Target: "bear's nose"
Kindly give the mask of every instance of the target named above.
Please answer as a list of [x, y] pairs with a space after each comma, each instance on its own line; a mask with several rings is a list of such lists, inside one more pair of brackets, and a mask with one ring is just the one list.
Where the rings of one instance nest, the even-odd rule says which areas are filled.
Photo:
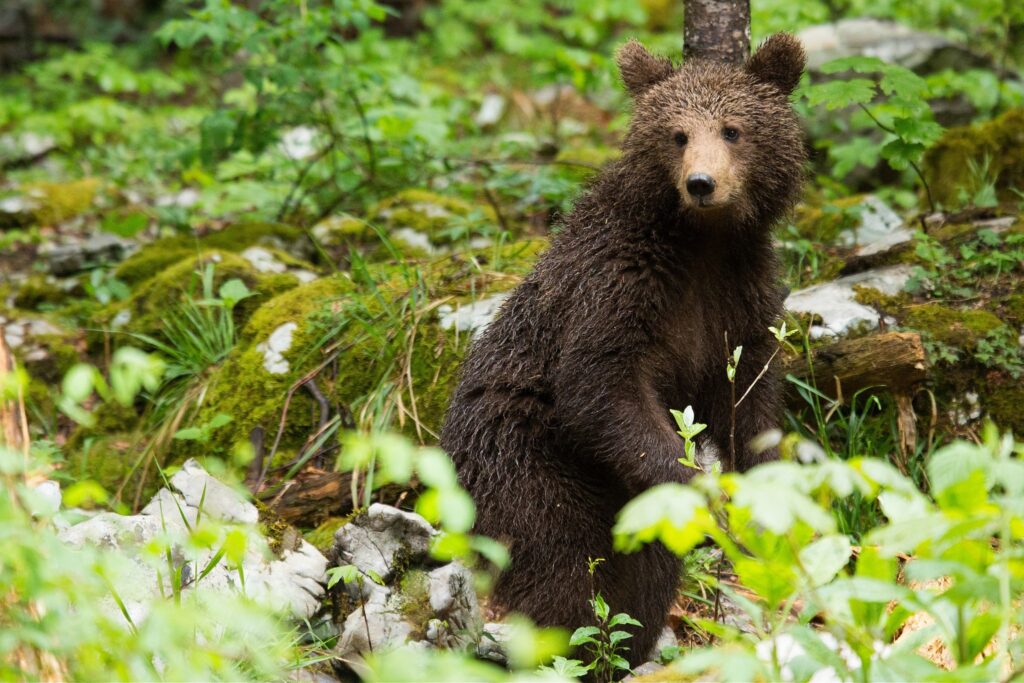
[[690, 175], [687, 179], [686, 184], [686, 188], [689, 194], [696, 198], [703, 198], [711, 195], [715, 189], [715, 181], [709, 175], [701, 173], [696, 173]]

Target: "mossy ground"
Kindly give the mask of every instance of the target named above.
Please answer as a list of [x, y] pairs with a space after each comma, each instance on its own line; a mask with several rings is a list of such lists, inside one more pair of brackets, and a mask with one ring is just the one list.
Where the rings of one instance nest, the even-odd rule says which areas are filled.
[[58, 182], [40, 181], [24, 184], [18, 189], [32, 199], [35, 206], [32, 212], [35, 221], [41, 225], [54, 225], [75, 217], [89, 210], [100, 188], [100, 181], [95, 178], [84, 178], [79, 180], [67, 182]]
[[928, 335], [937, 341], [972, 352], [976, 348], [978, 340], [1005, 324], [998, 316], [986, 310], [957, 310], [935, 303], [907, 307], [905, 314], [905, 324]]
[[179, 235], [158, 240], [148, 245], [121, 263], [114, 271], [115, 276], [130, 285], [138, 284], [156, 276], [175, 264], [210, 250], [214, 250], [237, 253], [256, 245], [277, 249], [281, 253], [288, 254], [286, 264], [305, 267], [309, 265], [289, 255], [296, 253], [307, 255], [312, 253], [312, 248], [303, 232], [294, 226], [274, 223], [239, 223], [220, 230], [193, 236]]
[[127, 312], [131, 317], [124, 327], [126, 331], [154, 334], [162, 329], [166, 316], [179, 305], [187, 295], [198, 301], [203, 298], [201, 274], [209, 265], [213, 267], [214, 295], [223, 282], [236, 278], [242, 280], [254, 295], [242, 301], [235, 309], [236, 323], [241, 324], [263, 303], [298, 284], [298, 278], [288, 273], [260, 273], [244, 258], [231, 252], [214, 249], [195, 254], [159, 271], [137, 285], [129, 299], [106, 307], [96, 318], [100, 327], [109, 325], [120, 314]]
[[[313, 381], [335, 409], [342, 408], [353, 416], [357, 424], [397, 427], [421, 441], [433, 443], [440, 428], [449, 395], [457, 379], [459, 365], [470, 337], [440, 328], [436, 310], [441, 303], [462, 303], [513, 287], [547, 243], [542, 240], [529, 240], [439, 259], [421, 265], [371, 264], [364, 273], [331, 275], [283, 293], [260, 306], [240, 332], [238, 347], [210, 377], [203, 405], [194, 421], [200, 424], [221, 412], [232, 416], [232, 423], [214, 433], [209, 443], [184, 447], [184, 453], [200, 448], [206, 453], [226, 455], [235, 443], [246, 440], [254, 427], [263, 427], [269, 443], [276, 437], [289, 390], [305, 374], [323, 365]], [[306, 389], [291, 394], [279, 450], [295, 453], [316, 426], [319, 410]], [[290, 365], [284, 374], [271, 374], [264, 368], [264, 352], [259, 348], [280, 325], [296, 323], [291, 346], [283, 355]], [[491, 265], [501, 266], [501, 273], [491, 270]]]
[[[978, 125], [949, 129], [926, 154], [923, 163], [923, 170], [935, 201], [947, 208], [956, 208], [963, 204], [962, 193], [972, 194], [983, 181], [994, 181], [999, 199], [1004, 202], [1016, 203], [1020, 199], [1012, 190], [1024, 187], [1024, 109], [1013, 109], [993, 120]], [[985, 179], [977, 177], [975, 171], [987, 170]]]

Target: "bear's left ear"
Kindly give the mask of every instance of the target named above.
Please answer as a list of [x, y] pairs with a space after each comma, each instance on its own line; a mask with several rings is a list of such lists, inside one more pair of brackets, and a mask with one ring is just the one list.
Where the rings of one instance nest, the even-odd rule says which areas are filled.
[[652, 86], [667, 77], [673, 72], [674, 68], [669, 60], [661, 57], [656, 57], [647, 51], [642, 44], [632, 38], [617, 50], [616, 61], [620, 71], [622, 79], [631, 96], [635, 98]]
[[790, 95], [797, 86], [806, 63], [805, 52], [796, 37], [787, 33], [778, 33], [767, 38], [747, 61], [745, 67], [747, 71], [760, 81], [774, 85], [786, 96]]

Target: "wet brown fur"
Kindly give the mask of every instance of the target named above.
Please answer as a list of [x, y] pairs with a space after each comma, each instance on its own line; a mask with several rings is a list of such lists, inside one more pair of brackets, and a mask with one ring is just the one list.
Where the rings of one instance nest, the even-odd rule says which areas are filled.
[[[770, 230], [797, 199], [805, 159], [801, 128], [788, 100], [803, 66], [803, 51], [790, 35], [771, 37], [743, 68], [693, 61], [677, 68], [630, 41], [617, 55], [623, 78], [636, 103], [622, 158], [608, 165], [578, 201], [551, 246], [470, 351], [449, 408], [441, 439], [478, 507], [477, 531], [508, 543], [513, 561], [496, 584], [495, 603], [530, 616], [539, 624], [573, 628], [593, 622], [586, 560], [605, 557], [596, 574], [596, 586], [615, 612], [625, 611], [645, 624], [630, 642], [629, 662], [635, 666], [646, 659], [662, 627], [678, 582], [679, 561], [658, 543], [628, 556], [613, 552], [611, 530], [619, 510], [629, 500], [655, 484], [687, 481], [693, 474], [677, 462], [682, 450], [668, 411], [693, 405], [698, 420], [709, 424], [704, 445], [727, 455], [731, 397], [725, 371], [725, 332], [731, 346], [744, 345], [736, 386], [742, 394], [768, 359], [776, 344], [767, 329], [780, 316], [782, 297]], [[754, 435], [779, 424], [779, 385], [770, 371], [736, 410], [736, 465], [741, 471], [775, 455], [753, 452], [747, 445]], [[685, 190], [686, 174], [696, 170], [716, 175], [719, 186], [709, 207], [697, 207]], [[726, 124], [741, 129], [737, 142], [722, 141], [720, 132]], [[683, 131], [690, 141], [681, 149], [673, 137]]]

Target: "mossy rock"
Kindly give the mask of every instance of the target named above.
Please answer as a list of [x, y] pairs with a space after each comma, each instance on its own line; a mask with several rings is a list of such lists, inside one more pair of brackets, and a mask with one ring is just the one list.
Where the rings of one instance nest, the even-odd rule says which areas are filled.
[[65, 182], [54, 182], [42, 181], [27, 183], [19, 189], [32, 199], [34, 206], [32, 212], [36, 222], [42, 225], [54, 225], [68, 220], [88, 211], [91, 207], [100, 186], [99, 180], [94, 178], [86, 178], [75, 181]]
[[200, 236], [179, 235], [158, 240], [148, 245], [121, 263], [115, 271], [115, 276], [130, 285], [141, 283], [159, 274], [170, 266], [209, 250], [216, 250], [238, 253], [252, 246], [260, 246], [279, 250], [304, 267], [309, 267], [297, 257], [312, 256], [312, 246], [301, 229], [286, 224], [249, 222], [234, 224], [221, 230], [210, 232]]
[[[337, 349], [337, 356], [316, 378], [317, 387], [333, 406], [342, 406], [351, 411], [359, 425], [395, 426], [421, 441], [432, 442], [439, 431], [450, 392], [454, 387], [469, 335], [442, 329], [436, 311], [440, 302], [460, 304], [512, 288], [529, 268], [546, 242], [534, 240], [473, 252], [413, 267], [405, 264], [373, 264], [357, 277], [339, 274], [301, 285], [261, 305], [242, 330], [238, 347], [211, 376], [205, 402], [194, 422], [201, 425], [220, 412], [233, 416], [230, 424], [214, 433], [209, 444], [182, 446], [185, 450], [194, 449], [225, 456], [236, 442], [247, 440], [252, 428], [263, 427], [268, 443], [275, 439], [287, 396], [294, 383], [325, 360], [324, 349]], [[280, 445], [283, 450], [298, 450], [316, 426], [316, 405], [306, 390], [292, 392]], [[265, 343], [291, 322], [291, 345], [280, 354], [285, 364], [270, 363], [276, 374], [269, 371]], [[487, 263], [499, 263], [505, 272], [489, 272]]]
[[327, 553], [334, 547], [334, 536], [337, 531], [351, 520], [352, 515], [342, 517], [334, 516], [329, 517], [321, 523], [314, 529], [304, 534], [304, 539], [323, 553]]
[[903, 292], [893, 295], [887, 294], [877, 289], [860, 285], [854, 285], [855, 301], [873, 308], [881, 312], [895, 314], [905, 309], [913, 299], [909, 293]]
[[[175, 246], [166, 243], [163, 239], [144, 247], [124, 261], [114, 271], [114, 276], [133, 287], [158, 275], [166, 269], [199, 253], [195, 247]], [[176, 244], [178, 238], [173, 238]]]
[[460, 198], [448, 196], [421, 189], [408, 189], [378, 203], [370, 212], [370, 220], [390, 233], [403, 228], [408, 228], [424, 235], [435, 245], [450, 244], [465, 236], [469, 231], [483, 225], [496, 226], [498, 222], [494, 209], [487, 205], [474, 205]]
[[969, 194], [979, 190], [971, 167], [983, 169], [987, 161], [987, 174], [989, 179], [994, 178], [998, 197], [1002, 202], [1017, 202], [1020, 198], [1011, 190], [1024, 187], [1024, 109], [1015, 109], [1007, 112], [992, 121], [948, 130], [923, 158], [923, 172], [928, 182], [934, 200], [949, 209], [961, 205], [960, 195], [963, 190]]
[[993, 386], [986, 385], [981, 403], [983, 407], [991, 418], [1000, 428], [1012, 430], [1019, 437], [1024, 436], [1024, 384], [1017, 382], [1010, 383], [1008, 382]]
[[54, 308], [63, 304], [68, 295], [56, 282], [52, 276], [37, 273], [30, 276], [16, 287], [13, 302], [16, 308], [28, 311], [37, 311], [43, 308]]
[[1005, 319], [1019, 326], [1024, 326], [1024, 294], [1013, 294], [1006, 297], [999, 302], [999, 306], [1004, 315]]
[[934, 340], [972, 352], [977, 347], [977, 342], [991, 332], [1005, 324], [997, 315], [985, 310], [957, 310], [934, 303], [911, 307], [906, 310], [903, 321], [905, 326], [925, 333]]
[[310, 229], [314, 237], [324, 248], [334, 248], [346, 246], [352, 242], [364, 242], [374, 239], [376, 234], [368, 222], [358, 217], [347, 214], [326, 217]]
[[855, 227], [860, 219], [858, 208], [863, 202], [867, 195], [855, 195], [826, 201], [819, 193], [808, 191], [803, 201], [796, 207], [794, 224], [800, 236], [813, 242], [828, 243], [835, 242], [843, 231]]
[[178, 306], [186, 295], [202, 298], [200, 273], [209, 263], [214, 265], [214, 292], [229, 279], [241, 279], [255, 295], [239, 303], [235, 310], [235, 322], [240, 325], [263, 303], [277, 295], [296, 286], [299, 280], [292, 274], [259, 273], [246, 259], [236, 254], [220, 250], [208, 250], [174, 264], [138, 285], [129, 300], [106, 307], [97, 317], [101, 325], [108, 325], [124, 312], [130, 313], [130, 319], [124, 327], [126, 331], [150, 334], [160, 331], [167, 314]]

